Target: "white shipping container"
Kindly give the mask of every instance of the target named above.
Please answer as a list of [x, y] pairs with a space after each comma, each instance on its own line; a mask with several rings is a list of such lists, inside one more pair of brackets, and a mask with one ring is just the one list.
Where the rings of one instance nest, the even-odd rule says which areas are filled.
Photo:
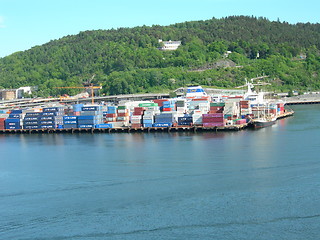
[[131, 123], [136, 124], [141, 124], [141, 119], [135, 119], [131, 120]]
[[118, 109], [117, 112], [120, 113], [129, 113], [129, 109]]
[[131, 120], [141, 119], [140, 120], [142, 119], [142, 115], [133, 115], [129, 118], [131, 118]]

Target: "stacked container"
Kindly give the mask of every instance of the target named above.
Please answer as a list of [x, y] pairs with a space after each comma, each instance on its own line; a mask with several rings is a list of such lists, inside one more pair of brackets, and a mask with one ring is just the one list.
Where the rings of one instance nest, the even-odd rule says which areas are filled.
[[144, 107], [134, 107], [133, 113], [130, 119], [131, 121], [131, 127], [136, 128], [140, 128], [142, 126], [142, 122], [143, 116], [145, 109]]
[[173, 100], [169, 100], [164, 102], [163, 103], [162, 111], [164, 112], [168, 112], [175, 111], [175, 102]]
[[203, 114], [202, 119], [204, 128], [205, 127], [217, 127], [224, 126], [225, 124], [224, 117], [223, 113], [216, 113], [212, 114]]
[[0, 118], [0, 130], [5, 130], [5, 119], [7, 118]]
[[116, 121], [123, 126], [127, 126], [129, 125], [130, 117], [130, 112], [129, 108], [125, 105], [121, 105], [123, 106], [118, 106], [117, 111], [117, 116]]
[[78, 128], [78, 116], [63, 116], [63, 126], [65, 129]]
[[81, 104], [75, 104], [71, 107], [73, 107], [73, 115], [76, 116], [80, 116], [81, 115], [82, 107], [85, 105]]
[[160, 114], [160, 109], [157, 103], [148, 104], [142, 103], [144, 104], [139, 104], [139, 107], [144, 107], [145, 109], [142, 119], [143, 128], [144, 127], [152, 127], [154, 123], [154, 117], [156, 114]]
[[8, 129], [21, 129], [22, 121], [22, 110], [11, 110], [11, 111], [8, 117], [5, 121], [5, 128]]
[[224, 107], [223, 112], [226, 119], [231, 120], [239, 116], [240, 115], [239, 102], [227, 100]]
[[102, 107], [98, 105], [94, 105], [96, 106], [83, 106], [81, 109], [81, 115], [77, 117], [78, 123], [78, 128], [96, 128], [94, 127], [98, 124], [102, 124], [103, 122], [103, 116]]
[[163, 103], [169, 100], [165, 99], [154, 99], [153, 102], [158, 104], [159, 107], [162, 112], [163, 107]]
[[166, 113], [164, 112], [158, 115], [155, 115], [155, 124], [154, 122], [153, 127], [171, 127], [173, 123], [174, 121], [175, 123], [175, 113], [170, 112]]
[[117, 107], [115, 106], [108, 106], [107, 108], [107, 112], [103, 114], [104, 118], [104, 121], [107, 123], [112, 122], [116, 122], [117, 114]]
[[181, 126], [189, 126], [193, 124], [193, 117], [189, 115], [186, 115], [182, 117], [178, 117], [178, 125]]
[[210, 107], [209, 114], [214, 113], [223, 113], [224, 111], [224, 109], [225, 103], [212, 103], [214, 102], [210, 103]]
[[47, 108], [43, 108], [43, 112], [42, 113], [39, 117], [39, 128], [43, 129], [47, 129], [62, 128], [63, 124], [63, 120], [64, 110], [62, 107], [49, 107]]
[[7, 118], [5, 121], [5, 129], [21, 129], [20, 119], [18, 118]]
[[42, 112], [27, 112], [23, 120], [23, 128], [26, 129], [39, 129], [40, 127], [40, 122], [39, 120], [42, 115]]
[[249, 105], [249, 101], [247, 100], [243, 100], [241, 101], [240, 102], [240, 109], [241, 113], [239, 114], [243, 115], [243, 116], [252, 114], [252, 110], [250, 106]]
[[210, 106], [210, 102], [208, 100], [204, 99], [201, 98], [201, 100], [199, 99], [193, 99], [193, 100], [189, 102], [189, 110], [199, 110], [204, 114], [208, 113]]
[[203, 115], [202, 111], [198, 110], [194, 110], [192, 115], [192, 119], [193, 125], [201, 125], [203, 124], [202, 119], [202, 115]]
[[179, 114], [183, 114], [187, 113], [187, 109], [188, 111], [186, 100], [182, 99], [184, 100], [177, 100], [176, 103], [177, 113]]

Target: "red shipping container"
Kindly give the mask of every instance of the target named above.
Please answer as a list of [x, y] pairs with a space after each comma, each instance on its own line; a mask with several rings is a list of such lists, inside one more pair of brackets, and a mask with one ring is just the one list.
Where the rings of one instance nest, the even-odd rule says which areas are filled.
[[118, 113], [118, 117], [124, 117], [129, 116], [129, 115], [128, 111], [127, 113]]
[[225, 125], [223, 121], [222, 123], [203, 123], [203, 127], [223, 127]]
[[223, 119], [224, 114], [222, 113], [214, 113], [212, 114], [203, 114], [202, 117], [205, 118], [209, 118], [222, 117]]
[[117, 114], [109, 114], [111, 113], [107, 114], [104, 116], [107, 118], [112, 118], [117, 117]]
[[244, 124], [246, 123], [246, 119], [239, 119], [241, 120], [237, 120], [236, 123], [237, 125]]
[[139, 116], [143, 115], [143, 112], [133, 112], [133, 114], [131, 115], [135, 116]]
[[134, 128], [139, 128], [143, 125], [139, 124], [131, 124], [131, 127]]
[[224, 122], [224, 118], [203, 118], [202, 121], [204, 123], [213, 123]]
[[144, 111], [134, 111], [133, 114], [136, 115], [143, 115]]
[[209, 114], [216, 113], [223, 113], [224, 108], [222, 107], [210, 107], [210, 109]]
[[168, 101], [168, 99], [156, 99], [151, 101], [153, 101], [153, 102], [158, 104], [159, 107], [162, 107], [163, 106], [163, 102]]
[[209, 101], [207, 100], [211, 97], [203, 97], [199, 98], [193, 98], [192, 101]]
[[143, 107], [136, 107], [135, 106], [134, 111], [144, 111], [146, 109]]

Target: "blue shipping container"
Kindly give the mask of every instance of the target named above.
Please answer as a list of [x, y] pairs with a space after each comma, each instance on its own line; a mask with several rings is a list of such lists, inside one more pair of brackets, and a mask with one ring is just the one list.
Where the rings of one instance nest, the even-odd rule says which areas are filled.
[[9, 118], [13, 118], [20, 119], [21, 117], [21, 115], [19, 114], [11, 114], [13, 113], [9, 114]]
[[25, 114], [27, 115], [25, 116], [30, 117], [35, 117], [42, 116], [42, 112], [30, 112]]
[[22, 109], [14, 109], [16, 110], [11, 110], [11, 114], [22, 114]]
[[91, 115], [87, 116], [78, 116], [78, 120], [94, 120], [98, 117], [96, 116]]
[[20, 123], [20, 119], [13, 118], [9, 118], [5, 120], [5, 123]]
[[82, 107], [81, 110], [84, 111], [97, 111], [101, 109], [101, 106], [85, 106], [87, 107]]
[[76, 124], [67, 124], [63, 125], [63, 128], [68, 129], [74, 128], [78, 128], [78, 125]]
[[40, 125], [40, 128], [45, 129], [55, 128], [55, 125]]
[[47, 108], [43, 108], [43, 112], [53, 112], [62, 111], [64, 110], [60, 107], [49, 107]]
[[166, 123], [155, 123], [154, 122], [153, 127], [171, 127], [172, 125], [172, 123], [170, 122]]
[[67, 120], [62, 123], [65, 125], [72, 124], [76, 124], [79, 123], [75, 120]]
[[94, 127], [99, 128], [112, 128], [112, 124], [98, 124]]
[[78, 118], [78, 116], [63, 116], [63, 120], [77, 120]]
[[153, 120], [149, 119], [143, 119], [143, 124], [152, 124], [155, 122]]
[[78, 127], [81, 128], [94, 128], [95, 124], [79, 124]]
[[39, 117], [26, 117], [25, 116], [24, 121], [38, 121]]
[[27, 129], [39, 129], [39, 126], [37, 125], [27, 125], [29, 126], [25, 126], [22, 128]]

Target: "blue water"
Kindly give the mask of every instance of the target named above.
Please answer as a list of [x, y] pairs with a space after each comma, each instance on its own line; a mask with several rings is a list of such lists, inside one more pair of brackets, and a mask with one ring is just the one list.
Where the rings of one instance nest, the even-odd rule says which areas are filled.
[[320, 105], [295, 106], [296, 116], [278, 121], [274, 126], [254, 131], [248, 130], [237, 132], [209, 133], [190, 133], [74, 134], [62, 134], [0, 135], [0, 239], [8, 240], [119, 239], [263, 239], [267, 240], [274, 239], [319, 239], [320, 233]]

